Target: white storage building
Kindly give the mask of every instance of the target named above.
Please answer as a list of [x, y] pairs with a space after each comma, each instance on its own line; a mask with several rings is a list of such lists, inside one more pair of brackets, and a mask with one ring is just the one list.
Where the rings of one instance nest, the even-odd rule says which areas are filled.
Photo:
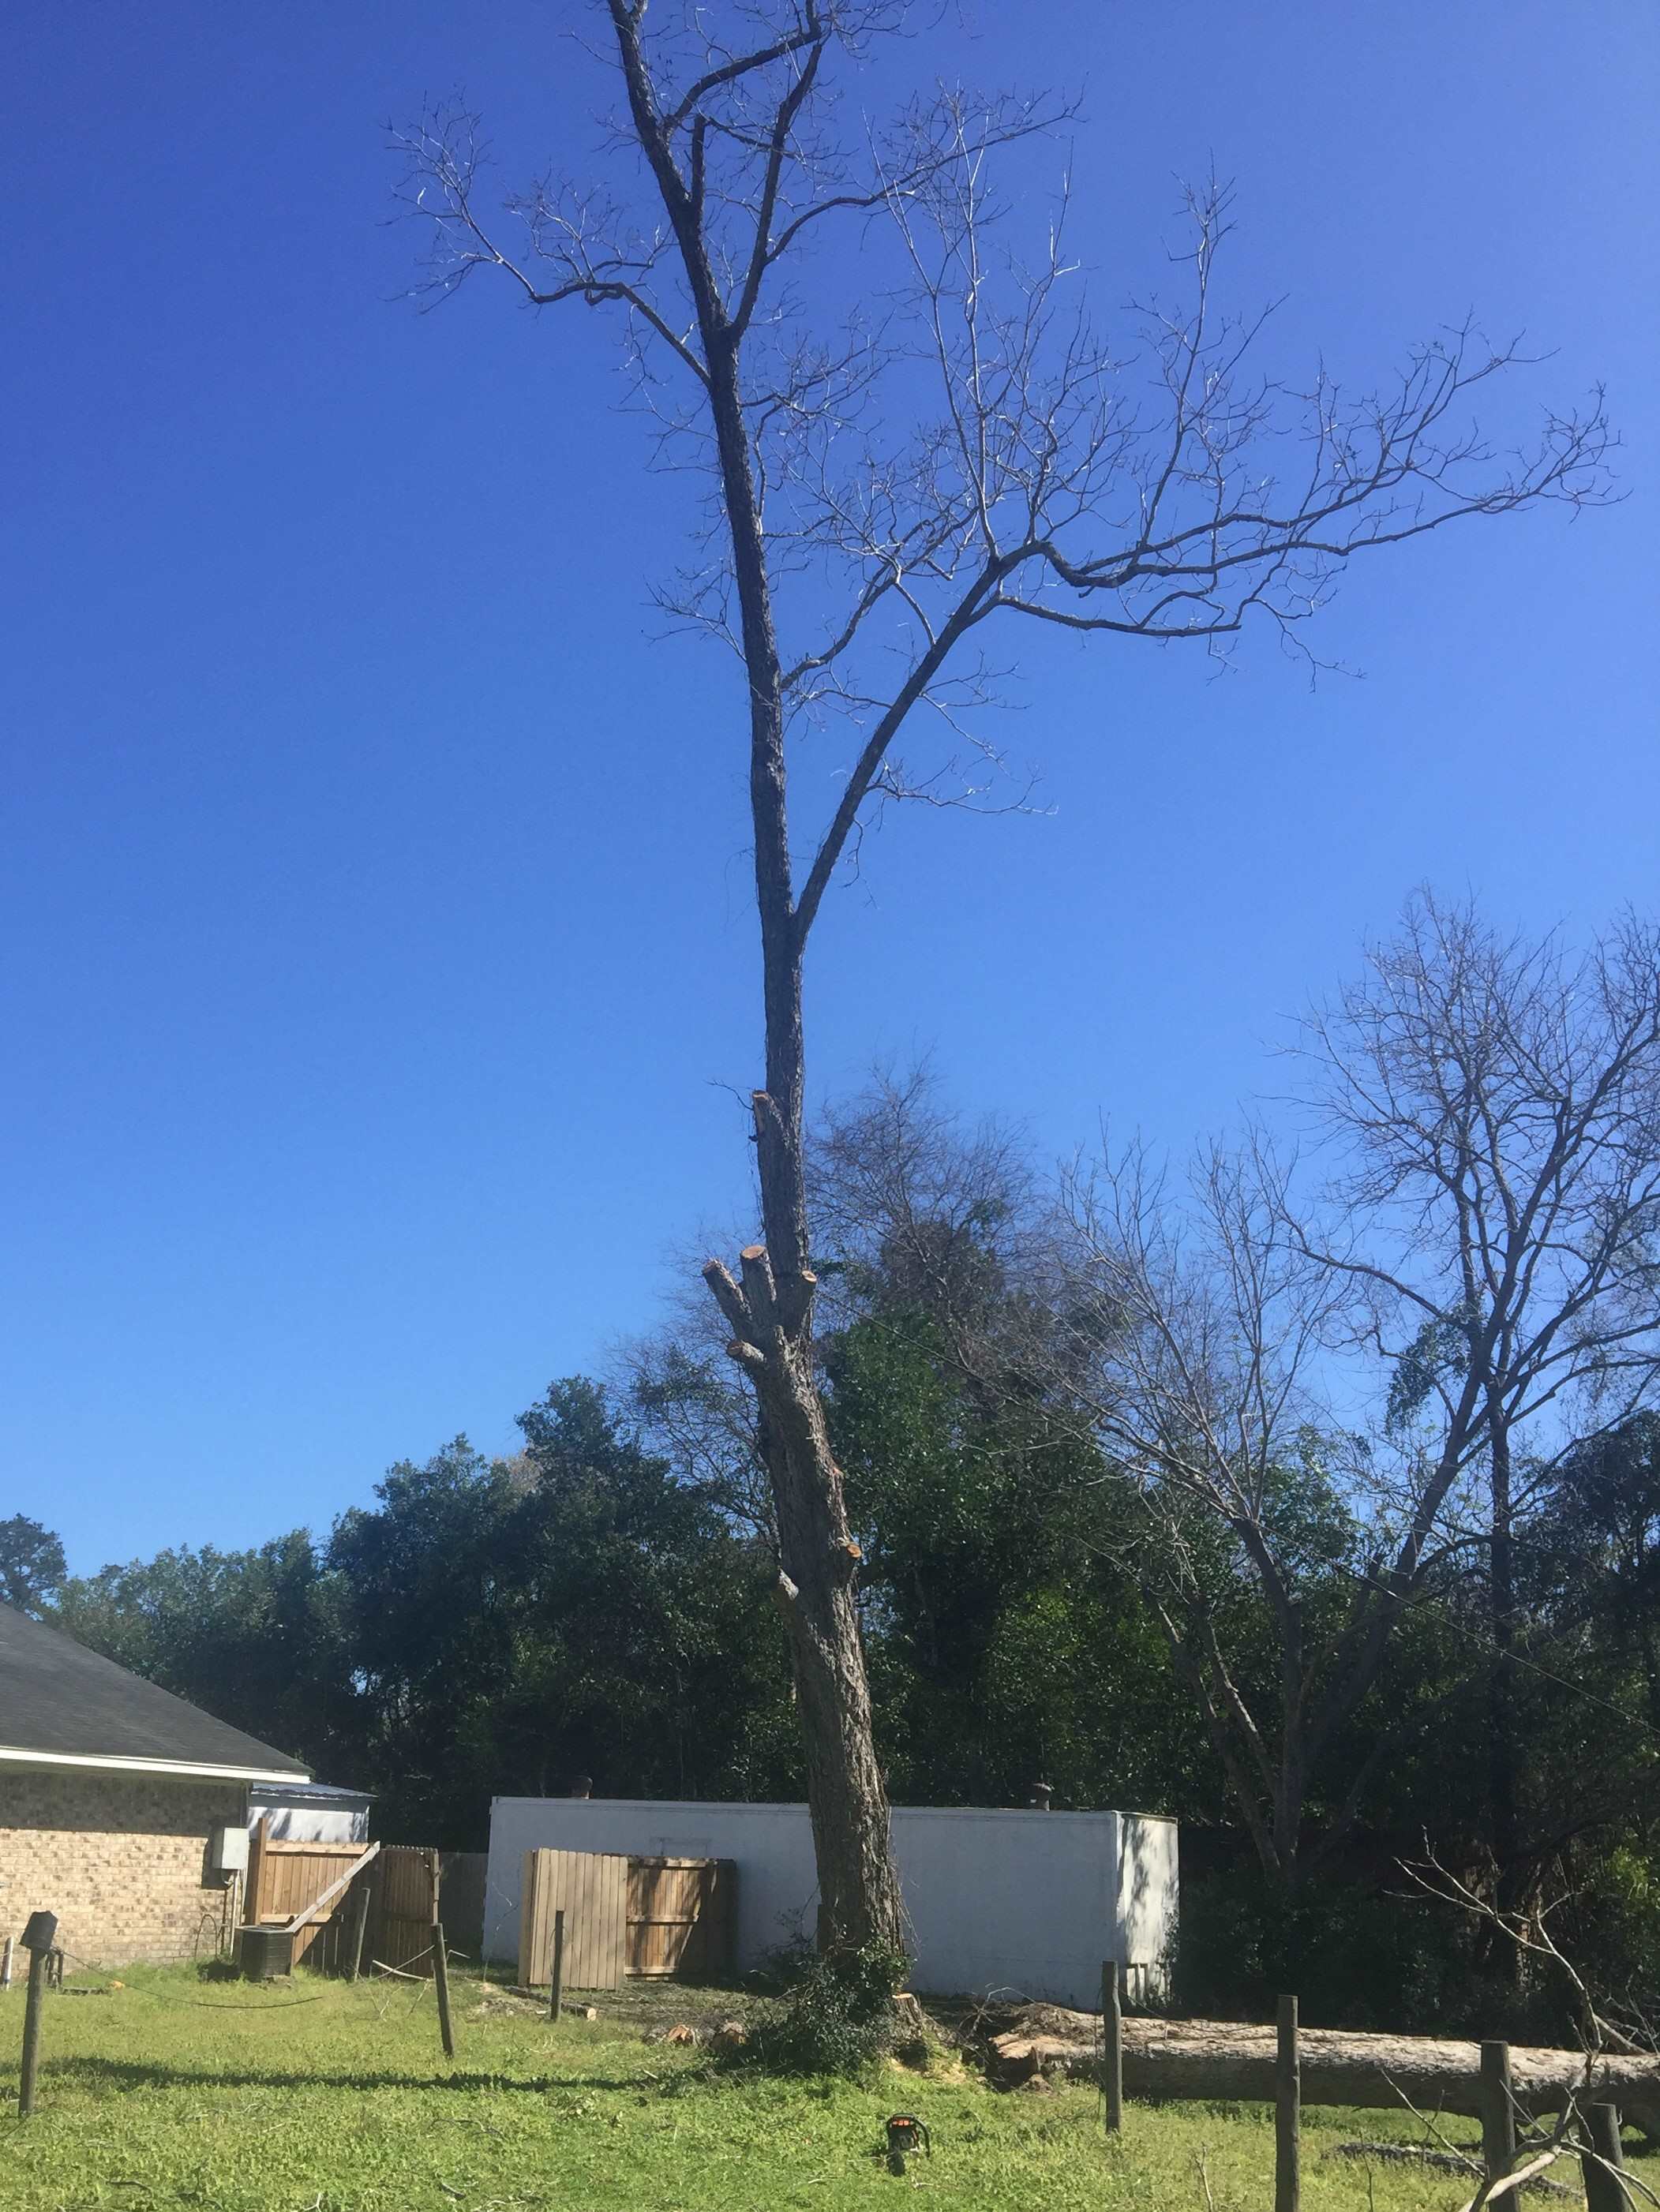
[[[892, 1832], [915, 1960], [911, 1984], [921, 1992], [976, 1996], [1003, 1991], [1078, 2007], [1098, 2007], [1102, 1961], [1112, 1957], [1126, 1968], [1133, 2000], [1159, 1993], [1176, 1934], [1177, 1900], [1177, 1826], [1172, 1820], [1135, 1813], [894, 1808]], [[731, 1859], [737, 1868], [737, 1967], [744, 1972], [794, 1936], [812, 1936], [818, 1901], [810, 1821], [805, 1805], [499, 1796], [492, 1802], [484, 1936], [486, 1958], [503, 1964], [517, 1959], [524, 1854], [542, 1848], [648, 1856]]]

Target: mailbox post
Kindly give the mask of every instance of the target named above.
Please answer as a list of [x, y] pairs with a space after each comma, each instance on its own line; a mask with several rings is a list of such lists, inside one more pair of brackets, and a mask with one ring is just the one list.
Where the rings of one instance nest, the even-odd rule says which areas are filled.
[[40, 2023], [49, 1956], [57, 1936], [58, 1922], [53, 1914], [42, 1911], [31, 1914], [21, 1938], [30, 1956], [20, 2074], [19, 2116], [27, 2118], [33, 2112], [40, 2047]]

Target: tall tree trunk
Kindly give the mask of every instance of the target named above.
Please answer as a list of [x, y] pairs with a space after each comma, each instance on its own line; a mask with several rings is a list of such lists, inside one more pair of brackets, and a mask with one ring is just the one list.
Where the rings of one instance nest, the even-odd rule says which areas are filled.
[[[776, 1510], [780, 1555], [776, 1595], [785, 1620], [806, 1759], [808, 1798], [819, 1884], [818, 1944], [826, 1952], [879, 1945], [898, 1953], [903, 1948], [903, 1912], [892, 1858], [885, 1789], [875, 1754], [870, 1695], [853, 1586], [861, 1555], [847, 1522], [841, 1474], [832, 1455], [815, 1372], [811, 1320], [813, 1278], [805, 1265], [788, 1275], [775, 1275], [766, 1245], [757, 1243], [740, 1255], [741, 1284], [716, 1259], [706, 1263], [705, 1279], [735, 1332], [728, 1350], [752, 1380], [760, 1408], [759, 1438]], [[763, 1164], [772, 1152], [788, 1156], [775, 1100], [763, 1091], [755, 1098], [757, 1147]]]
[[787, 815], [783, 703], [761, 526], [733, 356], [720, 340], [711, 345], [710, 392], [741, 617], [751, 718], [750, 793], [762, 951], [766, 1087], [754, 1094], [755, 1136], [764, 1242], [741, 1255], [741, 1285], [716, 1261], [704, 1276], [735, 1332], [729, 1350], [748, 1373], [760, 1404], [759, 1438], [775, 1507], [780, 1543], [779, 1601], [785, 1619], [804, 1743], [819, 1887], [818, 1944], [826, 1952], [875, 1944], [903, 1949], [903, 1914], [891, 1854], [888, 1802], [876, 1755], [866, 1668], [853, 1588], [860, 1554], [848, 1528], [840, 1471], [833, 1459], [815, 1371], [804, 1151], [803, 931], [794, 906]]
[[[1517, 1911], [1525, 1887], [1519, 1802], [1520, 1745], [1516, 1700], [1513, 1506], [1510, 1439], [1501, 1405], [1489, 1401], [1491, 1517], [1490, 1535], [1490, 1624], [1493, 1650], [1487, 1681], [1489, 1820], [1497, 1881], [1495, 1902], [1501, 1915]], [[1521, 1978], [1524, 1954], [1509, 1930], [1494, 1927], [1492, 1953], [1493, 1962], [1512, 1983]]]
[[810, 1335], [805, 1329], [793, 1340], [781, 1337], [764, 1367], [753, 1370], [763, 1410], [761, 1438], [777, 1504], [781, 1560], [777, 1593], [787, 1633], [806, 1755], [808, 1798], [819, 1882], [818, 1943], [825, 1951], [879, 1944], [896, 1952], [903, 1948], [901, 1905], [891, 1861], [888, 1802], [874, 1751], [872, 1707], [853, 1587], [860, 1555], [847, 1524], [840, 1474], [832, 1459], [812, 1364]]
[[1274, 1796], [1274, 1826], [1280, 1864], [1280, 1881], [1286, 1906], [1295, 1907], [1301, 1882], [1300, 1848], [1306, 1804], [1308, 1776], [1304, 1623], [1302, 1607], [1292, 1595], [1276, 1565], [1269, 1593], [1280, 1627], [1281, 1723], [1280, 1752]]

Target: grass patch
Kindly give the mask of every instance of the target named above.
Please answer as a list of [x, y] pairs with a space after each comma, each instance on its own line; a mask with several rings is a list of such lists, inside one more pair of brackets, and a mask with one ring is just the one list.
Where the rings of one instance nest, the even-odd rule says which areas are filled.
[[[714, 2076], [699, 2052], [642, 2040], [638, 2005], [599, 1996], [600, 2019], [550, 2026], [538, 2013], [458, 1975], [453, 1986], [458, 2053], [453, 2069], [441, 2058], [430, 1988], [382, 1982], [350, 1986], [305, 1976], [269, 1988], [136, 1968], [110, 1996], [52, 1994], [46, 2002], [38, 2112], [25, 2124], [14, 2110], [22, 1992], [0, 1997], [0, 2199], [9, 2212], [507, 2212], [627, 2207], [657, 2212], [764, 2212], [799, 2206], [836, 2212], [907, 2189], [980, 2212], [1179, 2206], [1205, 2212], [1201, 2159], [1217, 2212], [1257, 2212], [1272, 2202], [1273, 2130], [1261, 2106], [1131, 2107], [1119, 2142], [1104, 2141], [1091, 2092], [997, 2095], [970, 2079], [935, 2080], [893, 2071], [877, 2086]], [[1310, 2212], [1450, 2212], [1462, 2198], [1455, 2178], [1322, 2155], [1345, 2136], [1415, 2137], [1405, 2116], [1305, 2112], [1304, 2202]], [[888, 2112], [915, 2110], [933, 2130], [936, 2154], [895, 2179], [877, 2157]], [[744, 2000], [686, 1991], [687, 2015], [744, 2011]], [[1468, 2143], [1473, 2124], [1453, 2121], [1447, 2132]]]

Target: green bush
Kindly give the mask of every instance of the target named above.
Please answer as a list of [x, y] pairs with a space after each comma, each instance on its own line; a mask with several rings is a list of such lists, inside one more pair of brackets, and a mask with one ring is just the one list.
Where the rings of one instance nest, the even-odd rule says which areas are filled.
[[1404, 1876], [1391, 1882], [1359, 1880], [1311, 1884], [1293, 1905], [1274, 1893], [1255, 1868], [1243, 1865], [1183, 1885], [1174, 1990], [1178, 2010], [1214, 2017], [1271, 2021], [1280, 1993], [1298, 1994], [1308, 2024], [1387, 2032], [1492, 2036], [1520, 2031], [1517, 1993], [1484, 1973], [1476, 1923], [1452, 1909], [1410, 1896]]
[[904, 1954], [879, 1947], [823, 1955], [802, 1944], [773, 1960], [769, 1978], [782, 1991], [753, 2027], [747, 2045], [722, 2057], [722, 2066], [793, 2076], [862, 2075], [893, 2047], [897, 2027], [893, 1998], [908, 1969]]

